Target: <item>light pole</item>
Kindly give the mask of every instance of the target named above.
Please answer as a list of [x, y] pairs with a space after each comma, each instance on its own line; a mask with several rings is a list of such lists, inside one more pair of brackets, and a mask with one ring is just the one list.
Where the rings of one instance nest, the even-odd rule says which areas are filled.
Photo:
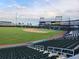
[[17, 25], [17, 18], [18, 20], [17, 15], [17, 10], [16, 12], [16, 20], [15, 18], [16, 22], [16, 27]]

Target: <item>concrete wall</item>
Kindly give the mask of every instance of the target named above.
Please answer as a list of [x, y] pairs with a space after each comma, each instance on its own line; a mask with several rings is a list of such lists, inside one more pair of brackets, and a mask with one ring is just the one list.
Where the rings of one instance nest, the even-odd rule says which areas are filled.
[[76, 55], [72, 57], [68, 58], [69, 59], [79, 59], [79, 54], [77, 55]]

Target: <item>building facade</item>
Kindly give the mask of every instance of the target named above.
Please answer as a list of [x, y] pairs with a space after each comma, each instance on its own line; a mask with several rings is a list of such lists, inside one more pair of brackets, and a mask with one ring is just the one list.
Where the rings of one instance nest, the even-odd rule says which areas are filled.
[[67, 21], [40, 21], [39, 24], [40, 27], [49, 28], [57, 30], [56, 29], [58, 30], [61, 29], [78, 29], [79, 27], [79, 20], [69, 20]]

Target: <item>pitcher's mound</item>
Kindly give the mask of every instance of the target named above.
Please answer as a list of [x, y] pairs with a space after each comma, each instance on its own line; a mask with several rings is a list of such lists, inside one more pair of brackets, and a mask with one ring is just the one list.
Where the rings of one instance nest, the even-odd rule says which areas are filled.
[[23, 31], [30, 32], [41, 33], [47, 33], [49, 32], [44, 29], [32, 28], [26, 28], [24, 29], [23, 30]]

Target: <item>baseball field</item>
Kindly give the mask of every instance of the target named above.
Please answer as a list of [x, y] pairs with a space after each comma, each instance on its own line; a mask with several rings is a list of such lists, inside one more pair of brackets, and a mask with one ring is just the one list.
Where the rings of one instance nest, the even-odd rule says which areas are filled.
[[60, 31], [52, 30], [44, 29], [30, 28], [26, 28], [12, 27], [0, 27], [0, 44], [12, 44], [23, 43], [33, 41], [45, 39], [56, 35], [63, 32], [64, 31]]

